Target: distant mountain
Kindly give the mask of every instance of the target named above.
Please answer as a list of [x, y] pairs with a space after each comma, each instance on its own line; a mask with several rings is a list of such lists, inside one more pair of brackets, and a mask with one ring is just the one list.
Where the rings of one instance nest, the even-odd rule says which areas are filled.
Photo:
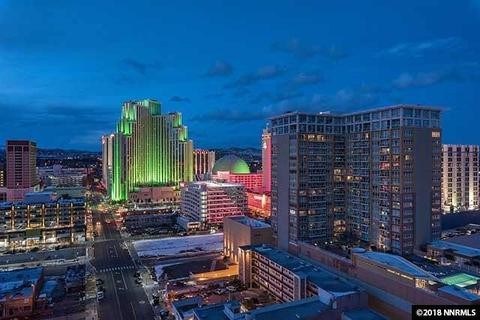
[[257, 148], [245, 148], [234, 147], [230, 148], [214, 148], [213, 151], [215, 151], [216, 155], [216, 159], [218, 159], [226, 155], [232, 154], [237, 156], [243, 159], [248, 162], [261, 160], [261, 149]]

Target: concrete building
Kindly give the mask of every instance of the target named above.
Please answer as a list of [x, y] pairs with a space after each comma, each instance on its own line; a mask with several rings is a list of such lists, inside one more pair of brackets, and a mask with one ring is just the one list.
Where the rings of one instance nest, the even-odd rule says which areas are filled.
[[262, 192], [263, 184], [263, 173], [251, 173], [248, 164], [242, 159], [234, 155], [227, 155], [216, 161], [212, 171], [213, 175], [213, 180], [224, 182], [236, 183], [244, 185], [247, 190], [255, 192]]
[[224, 255], [230, 257], [231, 261], [238, 263], [238, 250], [241, 246], [267, 244], [273, 245], [273, 237], [272, 230], [270, 225], [261, 221], [250, 218], [246, 216], [230, 216], [224, 218], [223, 224], [224, 242]]
[[212, 172], [215, 162], [215, 152], [213, 151], [199, 149], [193, 150], [193, 173], [195, 180], [206, 180], [211, 179]]
[[239, 302], [233, 301], [223, 304], [210, 305], [194, 309], [194, 320], [261, 320], [280, 319], [313, 320], [330, 320], [334, 319], [349, 320], [384, 320], [388, 319], [366, 307], [353, 309], [349, 308], [342, 309], [330, 306], [321, 302], [317, 297], [312, 297], [296, 301], [285, 303], [279, 303], [260, 308], [250, 311], [243, 310]]
[[5, 164], [1, 162], [0, 163], [0, 188], [5, 187], [5, 181], [6, 177], [5, 170]]
[[468, 236], [464, 236], [456, 237], [451, 239], [439, 240], [434, 241], [427, 245], [427, 256], [431, 259], [436, 261], [443, 265], [451, 265], [461, 270], [475, 274], [480, 276], [480, 233], [476, 233]]
[[271, 155], [272, 151], [271, 149], [272, 145], [271, 140], [271, 133], [268, 128], [263, 130], [262, 139], [262, 171], [263, 179], [262, 177], [263, 185], [263, 192], [270, 193], [271, 191]]
[[[193, 143], [188, 138], [188, 128], [182, 124], [182, 116], [179, 112], [174, 113], [162, 114], [160, 102], [148, 100], [132, 101], [123, 104], [121, 117], [118, 122], [116, 132], [110, 136], [112, 145], [111, 150], [105, 146], [103, 151], [108, 153], [102, 157], [108, 160], [110, 150], [112, 154], [112, 164], [111, 181], [109, 191], [110, 198], [114, 201], [129, 201], [130, 193], [141, 187], [169, 186], [178, 188], [181, 182], [188, 182], [193, 180]], [[108, 181], [108, 169], [104, 174]]]
[[109, 191], [111, 187], [113, 167], [113, 143], [115, 135], [110, 133], [109, 135], [105, 135], [101, 137], [102, 145], [102, 182], [104, 186]]
[[36, 202], [32, 200], [27, 202], [6, 202], [0, 203], [0, 251], [25, 248], [30, 248], [42, 245], [52, 245], [76, 243], [85, 241], [86, 233], [86, 210], [84, 198], [78, 198], [76, 199], [64, 199]]
[[203, 227], [214, 225], [222, 225], [224, 218], [228, 216], [245, 214], [247, 209], [246, 204], [246, 200], [245, 187], [239, 184], [224, 183], [209, 181], [199, 181], [190, 183], [181, 188], [181, 213], [189, 218], [193, 221], [201, 222]]
[[286, 249], [301, 241], [307, 241], [320, 243], [334, 241], [337, 236], [343, 234], [364, 241], [379, 249], [400, 254], [411, 254], [415, 248], [440, 237], [441, 191], [441, 143], [440, 110], [435, 108], [405, 105], [399, 105], [349, 114], [313, 113], [290, 112], [271, 118], [272, 142], [272, 225], [280, 247]]
[[280, 302], [288, 302], [300, 300], [311, 297], [318, 297], [319, 301], [329, 306], [335, 304], [337, 308], [356, 308], [366, 306], [368, 298], [366, 293], [359, 287], [329, 272], [320, 266], [294, 256], [282, 250], [266, 245], [244, 246], [239, 249], [239, 278], [243, 284], [249, 287], [254, 286], [265, 290]]
[[475, 210], [479, 209], [479, 172], [480, 168], [479, 155], [479, 145], [443, 145], [442, 170], [442, 207], [443, 211], [448, 212]]
[[247, 191], [247, 206], [250, 214], [254, 216], [265, 218], [269, 218], [271, 215], [271, 198], [270, 194], [266, 193], [258, 193], [250, 191]]
[[38, 267], [36, 268], [21, 269], [10, 271], [0, 271], [0, 319], [10, 319], [27, 318], [33, 315], [35, 311], [38, 311], [37, 299], [44, 281], [43, 268]]
[[37, 148], [35, 142], [23, 140], [8, 140], [6, 143], [6, 176], [7, 198], [8, 201], [22, 201], [25, 193], [35, 191], [38, 185], [38, 181], [36, 169], [36, 164]]
[[85, 185], [87, 176], [88, 170], [87, 168], [72, 168], [64, 167], [58, 164], [51, 166], [38, 168], [38, 174], [42, 182], [45, 186], [60, 187], [81, 187]]
[[170, 187], [166, 186], [164, 187], [158, 186], [160, 187], [142, 187], [138, 188], [134, 191], [130, 192], [129, 196], [129, 200], [137, 204], [156, 204], [170, 206], [171, 208], [178, 207], [180, 198], [180, 190], [175, 187]]

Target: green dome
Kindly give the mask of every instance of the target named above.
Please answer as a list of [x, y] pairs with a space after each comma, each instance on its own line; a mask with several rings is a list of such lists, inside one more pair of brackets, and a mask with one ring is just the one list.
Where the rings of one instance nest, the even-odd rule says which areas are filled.
[[247, 174], [251, 172], [248, 165], [245, 161], [238, 157], [234, 155], [227, 155], [216, 161], [212, 170], [213, 174], [217, 174], [218, 171], [227, 171], [234, 174]]

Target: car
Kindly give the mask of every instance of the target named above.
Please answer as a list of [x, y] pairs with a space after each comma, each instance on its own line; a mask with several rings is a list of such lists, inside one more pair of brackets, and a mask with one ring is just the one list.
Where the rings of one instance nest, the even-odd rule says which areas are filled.
[[97, 279], [96, 280], [96, 285], [98, 286], [99, 285], [103, 285], [104, 283], [105, 282], [101, 279], [99, 278]]
[[137, 271], [134, 273], [134, 277], [140, 277], [140, 273], [141, 272]]
[[143, 283], [142, 282], [141, 279], [137, 279], [139, 278], [135, 279], [135, 283], [139, 285]]
[[103, 299], [104, 299], [105, 296], [103, 291], [99, 291], [101, 292], [97, 292], [97, 300], [99, 301]]
[[100, 285], [99, 287], [98, 285], [97, 291], [105, 293], [103, 292], [105, 292], [105, 288], [104, 287]]

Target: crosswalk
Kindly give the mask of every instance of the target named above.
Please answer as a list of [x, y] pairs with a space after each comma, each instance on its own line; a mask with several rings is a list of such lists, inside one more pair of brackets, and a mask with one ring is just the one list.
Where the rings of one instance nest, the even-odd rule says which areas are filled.
[[100, 273], [110, 272], [115, 271], [128, 270], [135, 269], [135, 266], [133, 265], [126, 265], [124, 266], [120, 266], [108, 268], [101, 269], [97, 269], [97, 272]]

